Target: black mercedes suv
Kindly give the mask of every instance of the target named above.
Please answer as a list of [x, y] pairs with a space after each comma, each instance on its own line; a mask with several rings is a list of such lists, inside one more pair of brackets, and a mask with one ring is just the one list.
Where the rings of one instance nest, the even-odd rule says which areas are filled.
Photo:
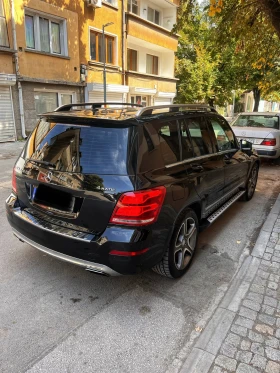
[[128, 104], [120, 106], [85, 103], [65, 105], [53, 112], [42, 115], [36, 127], [30, 136], [14, 167], [12, 182], [12, 192], [6, 202], [7, 217], [14, 233], [19, 239], [56, 258], [82, 266], [87, 270], [103, 275], [134, 274], [146, 268], [152, 268], [158, 273], [173, 278], [178, 278], [186, 272], [195, 251], [199, 230], [208, 226], [237, 199], [250, 200], [254, 193], [258, 177], [259, 159], [248, 142], [239, 144], [226, 120], [207, 105], [167, 105], [142, 108]]

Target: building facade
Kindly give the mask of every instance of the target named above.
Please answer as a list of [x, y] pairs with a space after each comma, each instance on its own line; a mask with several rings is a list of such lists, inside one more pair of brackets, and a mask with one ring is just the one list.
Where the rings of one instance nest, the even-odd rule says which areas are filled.
[[129, 0], [125, 1], [113, 0], [102, 1], [98, 0], [0, 0], [0, 142], [25, 137], [35, 127], [39, 113], [53, 110], [60, 105], [83, 101], [104, 102], [104, 68], [106, 79], [106, 102], [124, 102], [139, 103], [143, 105], [154, 105], [171, 103], [176, 94], [176, 80], [174, 76], [174, 53], [177, 49], [178, 36], [172, 34], [171, 30], [176, 19], [179, 0]]

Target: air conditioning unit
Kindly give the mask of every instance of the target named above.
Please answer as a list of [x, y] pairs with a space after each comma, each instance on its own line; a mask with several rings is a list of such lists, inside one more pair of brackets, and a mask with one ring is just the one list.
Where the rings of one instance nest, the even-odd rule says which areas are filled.
[[90, 7], [97, 8], [101, 8], [102, 6], [102, 0], [86, 0], [87, 6]]

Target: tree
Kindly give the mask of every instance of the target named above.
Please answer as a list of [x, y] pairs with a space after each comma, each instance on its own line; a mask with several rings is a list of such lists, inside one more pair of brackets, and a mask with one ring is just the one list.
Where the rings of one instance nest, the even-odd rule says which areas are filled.
[[[237, 7], [245, 8], [248, 6], [253, 5], [254, 10], [255, 14], [263, 13], [267, 19], [273, 27], [280, 40], [280, 0], [257, 0], [253, 2], [250, 0], [239, 0], [235, 1]], [[224, 3], [227, 3], [227, 0], [209, 0], [210, 2], [209, 14], [213, 17], [216, 13], [220, 13], [223, 11], [223, 7]]]
[[[280, 50], [278, 37], [266, 16], [255, 6], [256, 2], [249, 3], [245, 0], [241, 1], [236, 0], [216, 1], [209, 0], [205, 1], [206, 7], [199, 9], [192, 0], [188, 0], [183, 3], [179, 17], [176, 31], [184, 35], [183, 42], [180, 46], [185, 44], [185, 40], [191, 42], [195, 51], [199, 48], [204, 50], [205, 63], [204, 67], [211, 66], [212, 85], [208, 91], [216, 95], [220, 104], [231, 96], [231, 89], [253, 90], [255, 99], [255, 110], [257, 112], [261, 95], [265, 98], [278, 97], [280, 76], [279, 63]], [[190, 65], [190, 61], [179, 61], [179, 77], [188, 76], [182, 70]], [[194, 64], [189, 67], [190, 72], [201, 65], [195, 66]], [[187, 88], [185, 83], [179, 88]], [[178, 53], [178, 59], [183, 55]], [[195, 88], [195, 83], [190, 86]], [[202, 14], [198, 18], [197, 13]], [[200, 26], [196, 25], [199, 21]], [[194, 72], [190, 75], [195, 76]]]

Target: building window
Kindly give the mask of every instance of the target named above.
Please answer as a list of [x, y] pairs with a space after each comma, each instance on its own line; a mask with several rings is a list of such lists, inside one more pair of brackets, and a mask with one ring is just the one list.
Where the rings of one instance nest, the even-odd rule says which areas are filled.
[[[103, 37], [102, 33], [94, 31], [90, 31], [90, 55], [91, 60], [99, 62], [104, 62], [102, 44], [103, 46]], [[113, 64], [114, 60], [114, 50], [115, 38], [111, 36], [105, 35], [105, 62], [109, 64]]]
[[26, 44], [27, 48], [49, 53], [61, 55], [67, 55], [66, 44], [65, 40], [66, 38], [66, 21], [64, 20], [48, 17], [50, 16], [44, 16], [37, 14], [28, 13], [25, 14], [25, 24]]
[[136, 96], [131, 96], [131, 102], [132, 104], [136, 104], [143, 105], [145, 107], [150, 104], [149, 103], [148, 96], [134, 95]]
[[128, 0], [128, 12], [131, 12], [137, 15], [139, 14], [139, 4], [138, 0]]
[[108, 3], [116, 7], [117, 7], [117, 0], [104, 0], [105, 3]]
[[146, 72], [149, 74], [158, 75], [158, 62], [159, 58], [156, 56], [151, 55], [147, 54], [146, 63]]
[[4, 11], [3, 0], [0, 0], [0, 46], [9, 47], [8, 36], [7, 31], [7, 27], [5, 15]]
[[34, 95], [35, 104], [35, 108], [36, 114], [40, 114], [53, 111], [59, 106], [67, 104], [70, 104], [74, 102], [74, 95], [72, 92], [68, 93], [52, 92], [35, 92]]
[[136, 71], [137, 71], [137, 53], [139, 53], [135, 50], [129, 49], [127, 51], [127, 70]]
[[160, 12], [159, 12], [156, 10], [152, 8], [148, 7], [148, 12], [147, 17], [148, 21], [152, 22], [156, 24], [160, 25]]

